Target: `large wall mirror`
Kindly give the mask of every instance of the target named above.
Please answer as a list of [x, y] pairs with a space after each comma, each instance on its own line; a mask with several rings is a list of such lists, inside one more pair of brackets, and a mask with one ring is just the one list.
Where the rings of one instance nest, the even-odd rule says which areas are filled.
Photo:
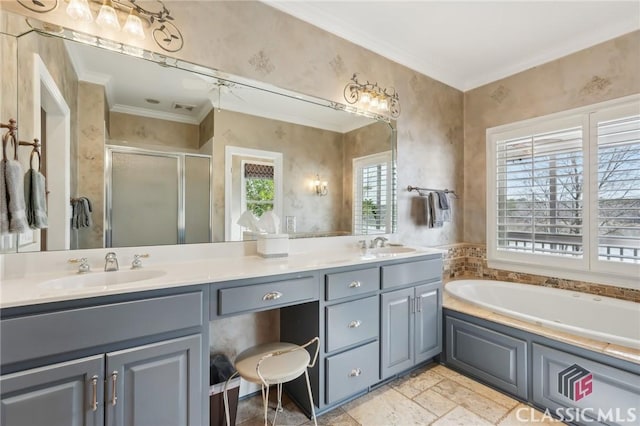
[[[302, 95], [139, 50], [90, 44], [96, 41], [62, 29], [57, 35], [33, 29], [17, 36], [17, 72], [3, 72], [2, 79], [17, 79], [17, 116], [20, 140], [30, 141], [37, 137], [41, 142], [41, 170], [47, 181], [49, 228], [0, 237], [1, 252], [58, 250], [251, 240], [261, 230], [288, 232], [292, 238], [386, 233], [395, 232], [395, 133], [391, 123], [381, 117], [350, 112], [342, 105]], [[31, 147], [22, 146], [17, 154], [24, 168], [37, 167], [30, 160]], [[3, 81], [3, 87], [11, 87], [10, 82]]]

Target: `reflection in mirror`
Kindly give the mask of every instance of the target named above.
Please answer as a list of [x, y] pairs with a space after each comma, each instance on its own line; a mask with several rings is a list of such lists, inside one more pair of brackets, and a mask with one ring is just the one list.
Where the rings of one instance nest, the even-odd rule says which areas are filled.
[[[42, 139], [42, 160], [47, 171], [49, 229], [31, 230], [17, 238], [2, 238], [3, 252], [76, 249], [245, 240], [254, 239], [256, 230], [287, 232], [292, 238], [393, 232], [395, 199], [394, 158], [395, 134], [387, 121], [347, 112], [339, 105], [260, 84], [180, 62], [179, 66], [162, 66], [156, 62], [33, 31], [18, 36], [18, 118], [21, 140]], [[316, 193], [316, 177], [327, 183], [326, 195]], [[20, 149], [20, 161], [28, 168], [29, 151]]]

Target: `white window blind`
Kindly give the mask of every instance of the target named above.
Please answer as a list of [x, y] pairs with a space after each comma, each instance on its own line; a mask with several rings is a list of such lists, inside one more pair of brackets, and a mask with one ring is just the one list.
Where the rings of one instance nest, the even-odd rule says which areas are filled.
[[577, 257], [583, 256], [583, 202], [582, 198], [583, 178], [582, 128], [578, 126], [504, 140], [498, 140], [496, 147], [497, 163], [496, 178], [497, 246], [498, 250], [516, 251]]
[[353, 197], [353, 233], [358, 234], [382, 234], [391, 232], [391, 216], [392, 202], [391, 191], [393, 178], [392, 173], [391, 152], [353, 159], [355, 175]]
[[606, 261], [640, 263], [640, 114], [597, 122], [597, 179], [598, 259]]

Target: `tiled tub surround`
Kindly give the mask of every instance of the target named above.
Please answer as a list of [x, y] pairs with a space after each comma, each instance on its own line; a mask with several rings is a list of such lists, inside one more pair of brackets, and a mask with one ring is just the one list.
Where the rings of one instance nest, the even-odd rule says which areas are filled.
[[487, 263], [486, 245], [462, 243], [439, 248], [446, 250], [443, 262], [443, 278], [445, 282], [453, 279], [466, 278], [475, 278], [504, 281], [543, 286], [605, 296], [640, 303], [640, 290], [558, 278], [490, 268]]

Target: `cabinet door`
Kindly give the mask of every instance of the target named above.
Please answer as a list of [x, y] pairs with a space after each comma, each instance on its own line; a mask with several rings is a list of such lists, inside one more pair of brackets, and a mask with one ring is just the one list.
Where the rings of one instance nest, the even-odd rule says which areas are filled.
[[382, 318], [381, 341], [381, 380], [410, 368], [414, 363], [414, 305], [413, 301], [414, 287], [382, 294], [381, 299]]
[[419, 363], [428, 359], [440, 353], [442, 349], [441, 302], [441, 282], [423, 285], [415, 288], [416, 306], [416, 325], [415, 362]]
[[196, 335], [109, 353], [106, 357], [106, 393], [105, 397], [107, 426], [154, 426], [163, 425], [198, 426], [202, 425], [202, 400], [201, 395], [203, 390], [202, 353], [202, 336]]
[[103, 356], [99, 355], [10, 374], [0, 377], [1, 401], [1, 426], [99, 426], [103, 424]]

